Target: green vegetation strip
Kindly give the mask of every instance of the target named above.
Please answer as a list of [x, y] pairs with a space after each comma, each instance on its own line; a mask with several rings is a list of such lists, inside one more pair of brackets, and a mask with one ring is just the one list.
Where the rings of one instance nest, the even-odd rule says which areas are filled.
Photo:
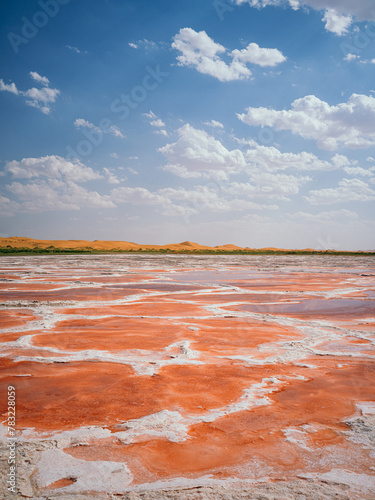
[[151, 249], [123, 250], [119, 249], [105, 250], [96, 250], [89, 247], [76, 249], [72, 248], [67, 249], [54, 247], [40, 248], [14, 247], [8, 246], [6, 247], [0, 247], [0, 255], [32, 255], [41, 254], [45, 255], [64, 254], [130, 254], [138, 253], [153, 254], [178, 254], [201, 255], [320, 255], [365, 256], [375, 256], [375, 252], [365, 252], [345, 251], [325, 250], [321, 251], [317, 250], [284, 250], [262, 250], [264, 249], [236, 250], [229, 251], [223, 250], [203, 250], [195, 249], [189, 250], [157, 249]]

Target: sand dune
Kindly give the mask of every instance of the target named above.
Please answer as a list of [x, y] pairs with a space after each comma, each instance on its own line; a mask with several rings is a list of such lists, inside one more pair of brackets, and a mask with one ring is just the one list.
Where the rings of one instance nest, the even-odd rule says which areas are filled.
[[[127, 241], [97, 240], [92, 241], [75, 239], [67, 240], [41, 240], [25, 237], [0, 237], [0, 248], [10, 247], [19, 249], [20, 248], [32, 249], [36, 248], [45, 249], [52, 247], [59, 249], [106, 251], [163, 251], [183, 252], [196, 251], [224, 252], [240, 251], [251, 252], [256, 251], [267, 252], [265, 251], [284, 252], [289, 252], [297, 250], [295, 249], [286, 249], [274, 247], [268, 247], [259, 249], [248, 247], [242, 247], [232, 244], [226, 244], [213, 247], [189, 241], [185, 241], [180, 243], [174, 243], [162, 245], [144, 244], [139, 244]], [[317, 250], [307, 248], [302, 250], [298, 249], [299, 252], [316, 252]]]

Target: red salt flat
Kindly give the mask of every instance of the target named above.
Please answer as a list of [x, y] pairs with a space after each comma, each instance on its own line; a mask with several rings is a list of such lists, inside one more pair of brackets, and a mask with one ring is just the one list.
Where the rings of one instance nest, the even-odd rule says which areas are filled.
[[27, 323], [36, 319], [36, 317], [31, 310], [25, 309], [21, 309], [8, 309], [0, 310], [0, 329], [10, 328], [17, 327], [22, 325], [26, 325]]
[[[203, 260], [199, 268], [179, 266], [154, 269], [128, 257], [118, 258], [123, 270], [129, 260], [129, 272], [119, 276], [101, 273], [117, 273], [111, 262], [88, 256], [62, 260], [46, 257], [40, 267], [33, 269], [38, 259], [24, 260], [25, 264], [3, 271], [12, 278], [27, 277], [22, 283], [0, 282], [0, 301], [35, 301], [29, 310], [22, 302], [0, 312], [0, 318], [5, 328], [18, 327], [16, 332], [3, 332], [0, 337], [1, 365], [0, 391], [5, 394], [10, 383], [17, 388], [17, 430], [35, 428], [35, 433], [73, 431], [89, 426], [109, 429], [110, 437], [93, 437], [88, 445], [66, 447], [64, 451], [74, 457], [89, 461], [107, 460], [126, 463], [137, 484], [151, 483], [161, 479], [211, 477], [249, 479], [292, 480], [304, 473], [323, 473], [335, 468], [371, 477], [373, 460], [367, 447], [348, 439], [349, 426], [344, 421], [360, 413], [356, 405], [374, 400], [374, 346], [371, 341], [374, 328], [374, 297], [371, 291], [371, 276], [361, 276], [352, 269], [337, 268], [260, 270], [240, 264], [232, 269], [207, 267]], [[186, 439], [176, 442], [167, 438], [168, 424], [156, 426], [156, 436], [147, 426], [128, 443], [116, 435], [127, 434], [128, 420], [146, 418], [167, 410], [181, 419]], [[47, 493], [67, 487], [75, 480], [69, 476], [50, 483]], [[5, 398], [0, 400], [0, 415], [6, 420], [7, 408]], [[28, 323], [39, 319], [38, 330], [31, 330]], [[17, 342], [22, 336], [31, 336], [30, 344]], [[102, 284], [92, 287], [80, 286], [80, 282]], [[307, 339], [318, 334], [316, 341], [308, 345]], [[236, 286], [235, 293], [230, 293], [225, 285]], [[40, 314], [36, 319], [32, 309], [34, 304]], [[325, 298], [327, 290], [332, 298]]]

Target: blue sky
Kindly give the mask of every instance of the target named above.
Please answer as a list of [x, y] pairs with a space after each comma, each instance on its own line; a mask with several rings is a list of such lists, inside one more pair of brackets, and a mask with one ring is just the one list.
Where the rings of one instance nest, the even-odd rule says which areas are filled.
[[209, 245], [232, 244], [254, 247], [374, 249], [375, 149], [375, 9], [372, 0], [223, 0], [178, 2], [171, 0], [24, 0], [1, 3], [1, 34], [0, 91], [2, 148], [0, 155], [0, 235], [55, 239], [111, 239], [160, 244], [190, 240]]

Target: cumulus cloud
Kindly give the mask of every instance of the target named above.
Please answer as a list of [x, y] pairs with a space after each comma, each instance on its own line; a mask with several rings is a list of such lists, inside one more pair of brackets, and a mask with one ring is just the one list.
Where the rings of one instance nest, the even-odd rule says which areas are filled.
[[14, 83], [7, 84], [0, 78], [0, 91], [6, 91], [17, 95], [24, 96], [26, 104], [41, 110], [44, 114], [48, 114], [51, 110], [52, 105], [60, 94], [60, 90], [49, 87], [49, 81], [47, 77], [39, 75], [37, 72], [30, 71], [29, 75], [32, 79], [42, 85], [42, 88], [33, 87], [25, 91], [20, 91]]
[[308, 139], [315, 139], [321, 149], [334, 150], [341, 146], [354, 149], [365, 148], [375, 145], [375, 97], [353, 93], [347, 102], [332, 106], [313, 95], [306, 96], [293, 102], [290, 110], [276, 110], [262, 107], [258, 108], [247, 108], [246, 113], [236, 115], [240, 120], [249, 125], [256, 125], [273, 127], [277, 130], [289, 130], [293, 133]]
[[158, 194], [153, 193], [147, 189], [142, 187], [122, 187], [113, 189], [111, 193], [111, 198], [115, 201], [121, 203], [130, 203], [136, 205], [164, 205], [169, 204], [169, 200], [162, 196]]
[[6, 163], [5, 168], [5, 173], [11, 174], [14, 178], [21, 179], [29, 179], [42, 176], [55, 179], [61, 179], [70, 180], [78, 182], [83, 182], [102, 178], [102, 175], [81, 163], [77, 160], [69, 161], [59, 156], [52, 155], [39, 158], [25, 158], [19, 161], [14, 160]]
[[347, 179], [345, 178], [338, 182], [338, 186], [334, 188], [329, 188], [318, 190], [311, 190], [306, 198], [312, 205], [325, 205], [337, 203], [346, 203], [352, 201], [362, 201], [362, 202], [375, 200], [375, 191], [365, 182], [359, 179]]
[[244, 155], [239, 149], [229, 150], [219, 141], [202, 130], [196, 129], [190, 125], [186, 124], [177, 130], [179, 138], [177, 142], [168, 144], [158, 149], [168, 160], [168, 164], [163, 167], [163, 169], [184, 177], [194, 177], [199, 176], [201, 172], [209, 171], [213, 174], [218, 172], [222, 172], [225, 178], [225, 172], [232, 169], [238, 169], [246, 166], [246, 161]]
[[258, 65], [262, 67], [266, 67], [268, 66], [272, 67], [285, 61], [286, 61], [286, 57], [277, 49], [261, 48], [258, 44], [254, 43], [250, 43], [245, 49], [239, 50], [233, 50], [231, 54], [234, 60], [245, 64], [249, 63]]
[[283, 0], [234, 0], [237, 5], [248, 4], [252, 7], [259, 8], [270, 6], [289, 6], [296, 10], [302, 7], [311, 8], [315, 10], [324, 11], [324, 16], [322, 20], [325, 22], [325, 29], [340, 36], [345, 34], [353, 21], [356, 20], [358, 21], [375, 20], [375, 10], [373, 0]]
[[248, 149], [245, 153], [245, 157], [249, 164], [257, 166], [263, 171], [267, 171], [271, 172], [290, 169], [297, 171], [319, 171], [317, 170], [327, 171], [336, 170], [352, 164], [346, 156], [337, 154], [329, 161], [320, 160], [316, 155], [307, 152], [297, 153], [283, 153], [274, 147], [260, 145], [254, 142], [253, 147]]
[[296, 172], [319, 171], [329, 171], [336, 170], [356, 165], [343, 155], [336, 154], [328, 161], [319, 159], [316, 155], [307, 152], [295, 153], [283, 153], [275, 147], [260, 145], [252, 140], [234, 139], [242, 145], [242, 149], [228, 149], [217, 139], [203, 130], [196, 129], [187, 123], [177, 131], [179, 137], [177, 141], [164, 146], [158, 149], [166, 158], [168, 162], [163, 169], [183, 178], [196, 178], [201, 177], [221, 179], [228, 179], [230, 175], [244, 173], [251, 176], [258, 172], [265, 172], [274, 173], [288, 170]]
[[[274, 66], [286, 60], [282, 53], [276, 49], [261, 48], [255, 43], [249, 44], [245, 49], [230, 51], [209, 37], [205, 31], [197, 32], [191, 28], [182, 28], [174, 37], [172, 47], [181, 53], [177, 56], [178, 66], [194, 67], [198, 72], [212, 76], [223, 82], [244, 79], [250, 77], [252, 73], [246, 64], [250, 63], [262, 66]], [[230, 60], [229, 64], [221, 58], [226, 55]]]
[[63, 181], [55, 179], [33, 181], [25, 184], [18, 182], [14, 182], [6, 186], [7, 190], [13, 194], [21, 203], [19, 211], [24, 211], [41, 212], [55, 210], [78, 210], [82, 208], [114, 208], [115, 205], [108, 196], [104, 196], [94, 191], [90, 191], [72, 181]]
[[352, 23], [352, 17], [340, 14], [334, 9], [327, 9], [322, 20], [325, 22], [325, 28], [326, 30], [336, 34], [336, 35], [341, 36], [347, 33], [349, 28]]
[[347, 174], [351, 175], [367, 177], [371, 177], [375, 176], [375, 167], [372, 167], [368, 169], [356, 166], [350, 167], [348, 166], [343, 169]]
[[4, 173], [12, 176], [16, 180], [5, 186], [8, 192], [12, 193], [16, 200], [6, 203], [6, 209], [15, 212], [35, 211], [40, 212], [52, 210], [78, 210], [82, 208], [112, 208], [116, 206], [109, 197], [87, 189], [77, 184], [100, 179], [104, 176], [76, 160], [68, 161], [61, 157], [52, 155], [39, 158], [25, 158], [19, 161], [11, 161], [6, 163]]

